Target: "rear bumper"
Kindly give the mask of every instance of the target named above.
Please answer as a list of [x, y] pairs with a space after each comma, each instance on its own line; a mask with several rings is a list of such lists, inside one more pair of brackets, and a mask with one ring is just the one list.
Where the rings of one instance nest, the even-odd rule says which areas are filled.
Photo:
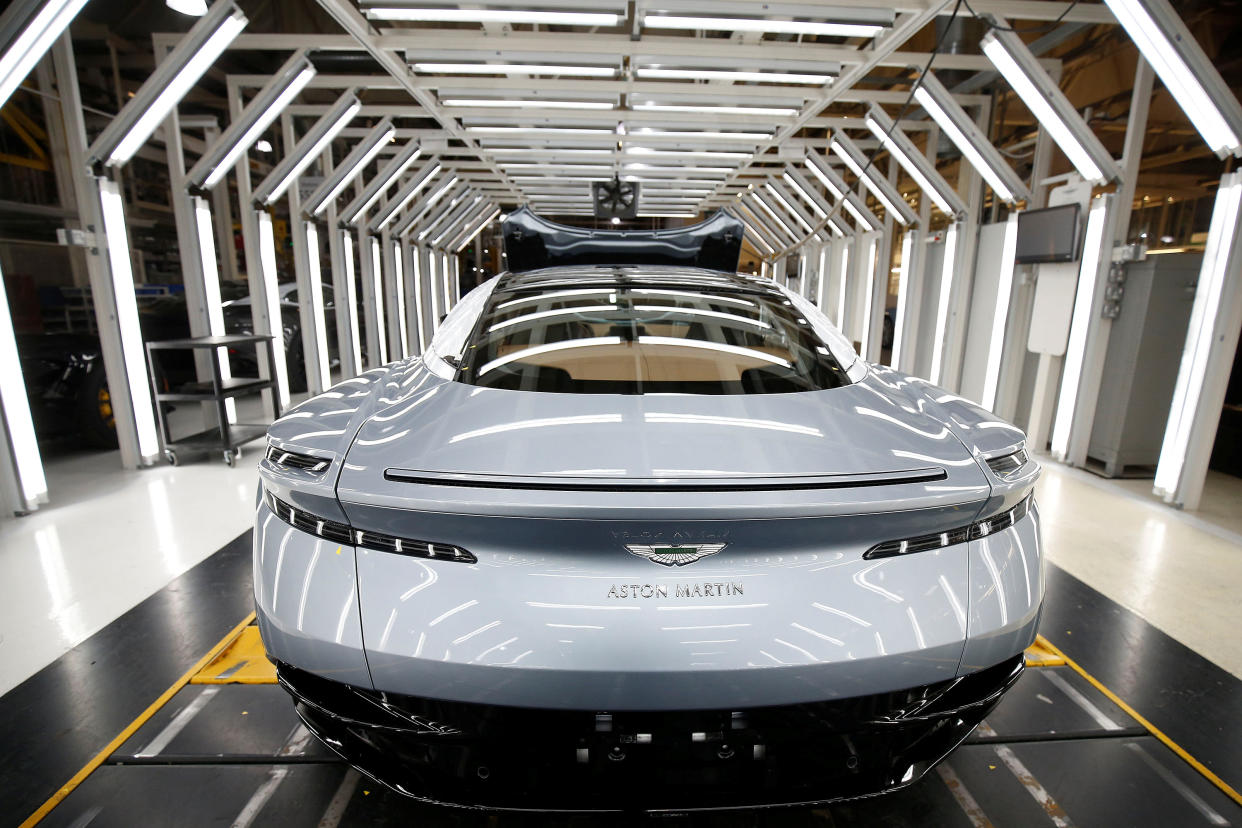
[[1023, 671], [1021, 654], [985, 669], [954, 679], [900, 691], [830, 701], [740, 710], [676, 710], [616, 712], [536, 709], [456, 702], [382, 693], [332, 681], [284, 664], [277, 665], [281, 684], [293, 695], [299, 715], [317, 736], [356, 767], [400, 793], [435, 803], [497, 810], [670, 812], [820, 803], [883, 793], [914, 783], [956, 747], [987, 714]]

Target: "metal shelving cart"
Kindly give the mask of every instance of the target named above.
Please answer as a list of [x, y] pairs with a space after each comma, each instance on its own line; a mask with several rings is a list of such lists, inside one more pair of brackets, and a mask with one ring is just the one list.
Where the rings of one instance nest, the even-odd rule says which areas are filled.
[[[233, 466], [241, 454], [240, 445], [265, 436], [268, 424], [229, 423], [227, 400], [271, 389], [277, 416], [281, 416], [271, 336], [236, 334], [232, 335], [197, 337], [151, 342], [146, 344], [148, 367], [154, 384], [157, 376], [155, 352], [176, 349], [207, 349], [211, 367], [212, 381], [186, 383], [166, 390], [153, 387], [165, 458], [171, 465], [178, 465], [180, 452], [200, 454], [220, 450], [226, 465]], [[204, 402], [213, 404], [218, 418], [216, 426], [176, 440], [172, 439], [163, 402]], [[246, 377], [222, 378], [219, 349], [262, 344], [267, 359], [269, 379]]]

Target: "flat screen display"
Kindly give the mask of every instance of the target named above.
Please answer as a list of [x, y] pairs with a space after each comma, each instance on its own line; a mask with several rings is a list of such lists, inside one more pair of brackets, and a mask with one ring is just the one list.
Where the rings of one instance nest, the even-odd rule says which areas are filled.
[[1023, 264], [1070, 262], [1077, 260], [1080, 254], [1081, 234], [1080, 205], [1076, 203], [1055, 207], [1019, 212], [1016, 247], [1016, 263]]

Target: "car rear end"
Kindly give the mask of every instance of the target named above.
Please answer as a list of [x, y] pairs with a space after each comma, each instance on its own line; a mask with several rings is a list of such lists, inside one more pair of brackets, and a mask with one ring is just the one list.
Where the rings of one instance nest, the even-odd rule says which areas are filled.
[[[848, 355], [825, 347], [822, 387], [786, 393], [746, 390], [738, 369], [738, 393], [575, 393], [573, 384], [632, 382], [611, 339], [587, 360], [493, 365], [497, 388], [474, 376], [410, 362], [316, 403], [273, 429], [256, 532], [256, 598], [265, 642], [307, 725], [363, 770], [411, 796], [463, 805], [538, 810], [678, 810], [816, 802], [885, 791], [913, 782], [962, 740], [1016, 678], [1035, 629], [1042, 593], [1037, 512], [1029, 495], [1039, 468], [1020, 452], [1021, 434], [962, 401], [929, 397], [914, 378], [846, 363]], [[627, 335], [605, 295], [502, 309], [499, 321], [488, 313], [535, 291], [493, 295], [468, 341], [484, 347], [458, 365], [477, 369], [539, 344], [504, 321], [578, 306], [596, 309], [536, 317], [531, 325], [576, 324], [555, 342], [614, 336], [640, 350], [642, 336], [674, 337], [667, 310], [682, 303], [687, 326], [736, 311], [720, 298], [752, 296], [736, 284], [709, 307], [658, 293], [633, 294], [648, 316]], [[778, 294], [783, 310], [755, 320], [820, 323], [792, 296]], [[655, 349], [623, 353], [637, 365], [659, 362]], [[759, 356], [769, 386], [791, 381]], [[766, 344], [733, 337], [725, 344], [775, 354]], [[521, 390], [547, 382], [552, 368], [563, 391]], [[489, 344], [480, 326], [498, 324], [504, 338]], [[636, 291], [683, 290], [667, 281]], [[541, 293], [588, 288], [550, 284]]]

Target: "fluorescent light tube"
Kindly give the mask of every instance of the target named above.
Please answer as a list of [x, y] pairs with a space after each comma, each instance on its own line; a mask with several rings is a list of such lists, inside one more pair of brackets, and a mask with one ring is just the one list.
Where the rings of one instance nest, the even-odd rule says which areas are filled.
[[644, 15], [642, 25], [647, 28], [659, 29], [736, 31], [844, 37], [872, 37], [884, 31], [885, 27], [881, 25], [842, 22], [788, 21], [752, 18], [739, 18], [695, 16], [659, 15], [650, 13]]
[[548, 109], [612, 110], [616, 108], [615, 102], [608, 101], [547, 100], [525, 99], [446, 99], [441, 101], [443, 106], [457, 108], [525, 108]]
[[884, 207], [887, 212], [900, 224], [909, 225], [917, 221], [917, 217], [889, 182], [881, 177], [873, 166], [868, 166], [860, 150], [847, 137], [835, 132], [830, 142], [830, 148], [851, 170]]
[[30, 74], [46, 52], [82, 9], [87, 0], [50, 0], [43, 4], [17, 36], [0, 50], [0, 106], [4, 105], [26, 77]]
[[215, 62], [247, 25], [248, 20], [233, 3], [219, 3], [200, 20], [162, 61], [148, 79], [99, 136], [88, 152], [88, 162], [101, 162], [108, 166], [119, 166], [130, 160], [171, 113], [181, 100]]
[[1094, 324], [1092, 309], [1095, 299], [1102, 250], [1107, 241], [1104, 237], [1110, 198], [1096, 198], [1089, 211], [1071, 320], [1069, 338], [1064, 358], [1064, 366], [1051, 439], [1051, 452], [1062, 461], [1067, 455], [1085, 356], [1088, 329]]
[[1169, 501], [1180, 502], [1185, 467], [1205, 385], [1218, 325], [1217, 321], [1227, 282], [1237, 274], [1230, 266], [1236, 248], [1240, 214], [1242, 210], [1242, 174], [1233, 173], [1223, 176], [1216, 198], [1181, 362], [1175, 386], [1154, 482], [1155, 491]]
[[808, 233], [813, 231], [813, 226], [800, 216], [796, 210], [777, 190], [770, 182], [765, 182], [764, 187], [777, 201], [804, 229]]
[[1114, 160], [1019, 38], [1011, 32], [999, 32], [992, 30], [984, 36], [981, 46], [984, 53], [1048, 132], [1083, 178], [1091, 182], [1114, 180], [1119, 176]]
[[619, 14], [612, 13], [546, 11], [507, 9], [468, 9], [401, 7], [370, 7], [365, 10], [366, 16], [373, 19], [418, 22], [455, 22], [506, 23], [606, 27], [617, 26], [621, 18]]
[[206, 14], [208, 10], [208, 6], [206, 0], [165, 0], [165, 5], [170, 9], [189, 16], [200, 17]]
[[355, 116], [362, 106], [352, 89], [342, 94], [334, 104], [305, 134], [255, 190], [254, 199], [257, 204], [271, 205], [280, 197], [307, 167], [319, 157], [327, 146]]
[[751, 115], [778, 117], [792, 116], [798, 114], [798, 109], [786, 107], [776, 107], [712, 105], [667, 104], [649, 103], [634, 104], [631, 108], [636, 111], [680, 112], [689, 113]]
[[316, 70], [307, 58], [304, 50], [300, 50], [289, 59], [255, 95], [238, 116], [208, 148], [186, 175], [189, 186], [207, 189], [213, 189], [235, 165], [248, 149], [253, 146], [274, 120], [305, 87], [316, 74]]
[[[13, 455], [16, 474], [25, 508], [30, 509], [47, 500], [47, 486], [13, 328], [6, 292], [0, 289], [0, 402], [3, 406], [3, 416], [0, 420], [7, 429], [9, 444]], [[0, 278], [0, 288], [4, 285]]]
[[950, 300], [954, 285], [957, 248], [958, 225], [955, 221], [946, 228], [936, 312], [929, 377], [933, 383], [940, 383], [943, 363], [945, 339], [947, 331]]
[[363, 364], [362, 360], [357, 309], [353, 238], [348, 230], [336, 229], [340, 235], [344, 264], [347, 311], [350, 322], [350, 345], [354, 360], [353, 364], [357, 372], [361, 373]]
[[422, 153], [417, 139], [410, 139], [397, 153], [377, 174], [367, 185], [361, 194], [348, 204], [338, 217], [342, 224], [356, 224], [364, 217], [366, 213], [400, 175], [404, 173]]
[[371, 261], [372, 296], [375, 307], [375, 313], [379, 361], [382, 366], [388, 364], [387, 336], [384, 304], [380, 240], [373, 236], [368, 236], [370, 263]]
[[878, 240], [876, 234], [869, 234], [858, 238], [863, 247], [863, 259], [860, 263], [864, 269], [863, 288], [863, 329], [860, 341], [861, 351], [860, 355], [865, 362], [868, 357], [872, 325]]
[[788, 237], [792, 241], [796, 242], [802, 237], [798, 233], [782, 220], [775, 210], [762, 198], [760, 193], [751, 191], [750, 195], [752, 200], [756, 202]]
[[913, 263], [914, 247], [918, 233], [914, 229], [904, 232], [902, 239], [902, 248], [901, 260], [898, 270], [898, 295], [894, 321], [893, 341], [891, 351], [890, 365], [895, 369], [900, 370], [905, 318], [908, 300], [910, 271]]
[[261, 271], [263, 283], [268, 329], [264, 332], [273, 338], [264, 345], [272, 349], [277, 385], [277, 393], [280, 410], [286, 408], [290, 401], [286, 352], [284, 347], [283, 320], [279, 294], [275, 241], [271, 217], [266, 211], [256, 211]]
[[733, 70], [638, 68], [635, 73], [638, 78], [701, 80], [722, 80], [738, 82], [759, 82], [822, 85], [832, 82], [833, 75], [780, 72], [768, 72]]
[[[402, 209], [412, 201], [434, 178], [440, 171], [442, 167], [439, 161], [429, 161], [429, 163], [404, 185], [384, 207], [379, 211], [369, 227], [370, 232], [374, 233], [380, 231], [392, 221]], [[449, 183], [456, 180], [454, 176]]]
[[997, 293], [988, 348], [981, 405], [991, 411], [995, 410], [1001, 363], [1015, 269], [1018, 213], [1010, 213], [1007, 220], [1003, 239]]
[[323, 288], [318, 233], [314, 222], [306, 221], [304, 225], [306, 240], [306, 248], [311, 309], [314, 320], [315, 346], [315, 360], [321, 388], [325, 390], [331, 386], [323, 295]]
[[104, 233], [115, 301], [116, 323], [118, 328], [131, 408], [136, 428], [139, 456], [144, 462], [158, 455], [160, 449], [151, 397], [151, 390], [136, 300], [129, 239], [124, 210], [123, 198], [118, 184], [106, 179], [98, 179]]
[[[219, 283], [219, 275], [211, 210], [207, 200], [194, 196], [192, 203], [197, 244], [203, 281], [204, 304], [208, 319], [208, 332], [212, 337], [226, 334]], [[222, 381], [232, 378], [227, 347], [218, 348], [219, 366]], [[226, 401], [226, 413], [230, 424], [237, 421], [235, 399], [229, 397]]]
[[391, 117], [384, 117], [337, 166], [305, 201], [302, 206], [304, 211], [316, 216], [321, 215], [357, 176], [392, 140], [396, 132]]
[[866, 125], [890, 154], [932, 200], [943, 213], [949, 216], [965, 214], [966, 206], [939, 173], [932, 162], [917, 149], [903, 131], [881, 110], [874, 105], [866, 117]]
[[404, 257], [401, 243], [394, 239], [391, 243], [391, 259], [393, 263], [393, 272], [395, 303], [395, 314], [397, 321], [397, 333], [399, 349], [402, 360], [408, 356], [408, 327], [406, 319]]
[[487, 75], [496, 74], [525, 76], [532, 75], [553, 75], [587, 77], [616, 77], [617, 67], [609, 66], [558, 65], [542, 64], [500, 64], [478, 63], [430, 63], [420, 62], [411, 64], [416, 72], [450, 74], [470, 74]]

